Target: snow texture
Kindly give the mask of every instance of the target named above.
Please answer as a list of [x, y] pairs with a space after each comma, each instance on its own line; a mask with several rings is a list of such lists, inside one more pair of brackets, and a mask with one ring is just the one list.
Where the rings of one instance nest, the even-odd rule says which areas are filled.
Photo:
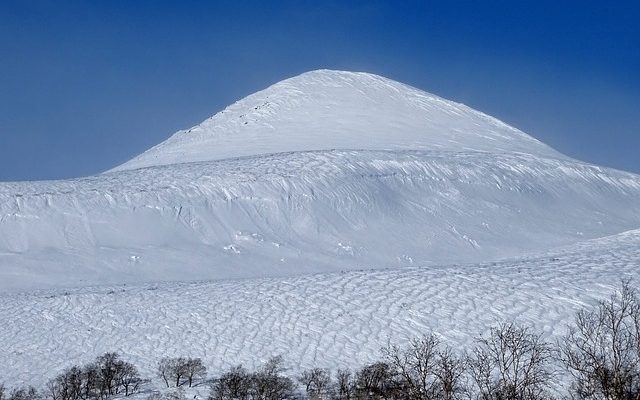
[[[172, 283], [41, 291], [30, 293], [0, 295], [0, 321], [4, 321], [0, 330], [0, 360], [9, 360], [0, 371], [0, 381], [40, 385], [71, 364], [88, 362], [105, 351], [118, 351], [139, 367], [145, 376], [154, 378], [156, 362], [164, 356], [201, 356], [214, 376], [222, 369], [241, 363], [255, 368], [272, 355], [283, 354], [292, 375], [309, 367], [354, 368], [379, 359], [381, 347], [389, 343], [404, 344], [408, 339], [433, 331], [456, 349], [462, 349], [499, 320], [506, 319], [533, 326], [552, 341], [564, 334], [576, 311], [607, 297], [619, 286], [622, 278], [640, 279], [640, 231], [632, 231], [608, 238], [585, 242], [541, 255], [488, 264], [344, 272], [293, 277], [190, 283]], [[162, 387], [157, 378], [153, 386]]]
[[6, 290], [159, 281], [281, 276], [352, 269], [485, 261], [520, 255], [640, 227], [640, 181], [636, 175], [586, 165], [569, 160], [546, 159], [524, 154], [505, 154], [399, 151], [320, 151], [277, 154], [212, 162], [153, 167], [67, 181], [0, 184], [0, 288]]
[[40, 385], [70, 364], [87, 362], [106, 350], [124, 353], [150, 377], [160, 356], [201, 356], [213, 370], [241, 362], [252, 367], [274, 354], [283, 353], [292, 368], [360, 366], [379, 357], [379, 347], [434, 330], [455, 347], [465, 345], [499, 319], [514, 318], [533, 324], [551, 338], [561, 335], [576, 309], [610, 293], [623, 277], [640, 278], [640, 176], [574, 161], [518, 130], [470, 108], [373, 74], [320, 70], [286, 80], [241, 100], [196, 127], [180, 132], [132, 160], [102, 175], [61, 181], [0, 183], [0, 360], [12, 368], [0, 368], [0, 381]]

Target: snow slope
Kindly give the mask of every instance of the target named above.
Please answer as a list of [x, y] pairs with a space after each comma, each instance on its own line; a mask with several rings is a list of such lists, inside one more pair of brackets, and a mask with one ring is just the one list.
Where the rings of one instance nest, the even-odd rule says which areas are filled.
[[563, 157], [560, 153], [518, 130], [473, 109], [392, 80], [368, 73], [322, 70], [308, 72], [280, 82], [235, 103], [202, 123], [187, 130], [178, 132], [164, 142], [118, 167], [113, 171], [177, 163], [217, 160], [236, 157], [283, 152], [338, 149], [398, 150], [483, 151], [494, 153], [521, 152], [542, 156]]
[[74, 363], [84, 363], [107, 351], [118, 351], [137, 365], [146, 377], [155, 378], [154, 387], [163, 387], [153, 371], [157, 362], [163, 356], [201, 356], [214, 377], [223, 368], [240, 363], [253, 368], [274, 354], [283, 354], [292, 374], [311, 367], [356, 368], [379, 358], [379, 349], [390, 341], [397, 344], [430, 331], [438, 332], [446, 342], [459, 350], [500, 320], [506, 319], [533, 326], [551, 341], [564, 334], [576, 311], [610, 295], [624, 277], [640, 282], [640, 231], [636, 230], [535, 256], [504, 262], [474, 265], [345, 272], [297, 277], [105, 287], [46, 291], [24, 294], [0, 294], [0, 338], [0, 360], [6, 361], [0, 368], [0, 380], [14, 385], [33, 384], [41, 387], [47, 380]]
[[0, 292], [42, 288], [184, 280], [271, 277], [355, 269], [471, 263], [511, 257], [626, 231], [640, 227], [640, 176], [588, 165], [563, 156], [529, 136], [479, 112], [382, 77], [369, 74], [321, 70], [291, 78], [244, 99], [191, 130], [177, 133], [166, 141], [111, 172], [92, 177], [60, 181], [0, 183]]
[[483, 153], [384, 151], [322, 151], [289, 153], [211, 162], [154, 167], [68, 181], [13, 183], [0, 185], [0, 288], [10, 290], [44, 287], [171, 280], [277, 276], [348, 269], [473, 262], [502, 258], [620, 232], [640, 226], [640, 179], [635, 175], [581, 164], [570, 160], [545, 159], [523, 154], [488, 155]]

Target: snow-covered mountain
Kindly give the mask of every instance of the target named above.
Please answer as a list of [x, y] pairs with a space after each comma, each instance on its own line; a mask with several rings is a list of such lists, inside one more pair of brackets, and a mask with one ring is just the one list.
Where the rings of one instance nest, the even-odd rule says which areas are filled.
[[484, 151], [492, 153], [519, 152], [554, 158], [564, 157], [549, 147], [518, 130], [462, 104], [452, 102], [403, 84], [373, 74], [324, 70], [317, 70], [287, 79], [237, 102], [197, 126], [178, 132], [167, 140], [113, 170], [120, 170], [197, 161], [207, 161], [274, 153], [331, 149], [392, 150]]
[[156, 281], [275, 276], [365, 268], [480, 262], [515, 256], [621, 232], [640, 227], [640, 176], [589, 165], [568, 158], [518, 130], [484, 114], [399, 83], [371, 74], [320, 70], [293, 77], [239, 101], [196, 127], [176, 133], [168, 140], [107, 173], [97, 176], [63, 181], [0, 183], [0, 290]]

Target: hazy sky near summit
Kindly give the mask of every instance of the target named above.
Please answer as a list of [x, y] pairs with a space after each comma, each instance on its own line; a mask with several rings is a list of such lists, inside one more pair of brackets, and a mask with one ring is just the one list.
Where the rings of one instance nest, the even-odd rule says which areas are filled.
[[177, 130], [195, 125], [234, 101], [278, 81], [306, 71], [321, 68], [365, 71], [379, 74], [468, 105], [507, 122], [577, 159], [640, 173], [640, 9], [637, 2], [528, 2], [292, 1], [288, 2], [242, 1], [57, 1], [5, 0], [0, 3], [0, 181], [65, 178], [99, 173], [117, 165], [164, 140]]

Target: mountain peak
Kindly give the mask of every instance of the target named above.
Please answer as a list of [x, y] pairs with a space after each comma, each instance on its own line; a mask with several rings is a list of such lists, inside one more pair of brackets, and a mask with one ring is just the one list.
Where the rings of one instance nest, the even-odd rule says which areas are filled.
[[563, 157], [560, 153], [518, 130], [494, 118], [465, 106], [384, 77], [369, 73], [321, 69], [307, 72], [284, 80], [240, 100], [196, 126], [176, 133], [167, 140], [113, 170], [127, 170], [159, 165], [215, 160], [284, 152], [335, 149], [464, 151], [475, 151], [501, 153], [525, 153], [548, 157]]

